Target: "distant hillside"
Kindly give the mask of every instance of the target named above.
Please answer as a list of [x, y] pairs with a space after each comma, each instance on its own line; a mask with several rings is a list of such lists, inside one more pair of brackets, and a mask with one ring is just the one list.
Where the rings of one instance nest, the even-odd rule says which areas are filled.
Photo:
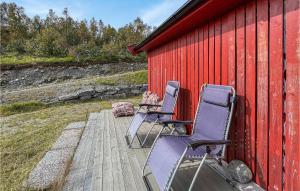
[[145, 62], [145, 54], [134, 57], [127, 51], [127, 46], [141, 41], [151, 32], [152, 28], [146, 24], [138, 17], [132, 22], [122, 27], [117, 29], [108, 24], [104, 24], [101, 20], [97, 21], [93, 17], [89, 22], [85, 20], [77, 21], [71, 17], [67, 8], [63, 9], [63, 16], [57, 16], [55, 12], [51, 9], [45, 19], [42, 19], [37, 15], [31, 18], [26, 15], [24, 9], [14, 3], [7, 3], [3, 2], [0, 4], [1, 20], [0, 25], [1, 42], [0, 46], [1, 64], [20, 64], [38, 62], [54, 62], [75, 61], [79, 62], [86, 61], [109, 62]]

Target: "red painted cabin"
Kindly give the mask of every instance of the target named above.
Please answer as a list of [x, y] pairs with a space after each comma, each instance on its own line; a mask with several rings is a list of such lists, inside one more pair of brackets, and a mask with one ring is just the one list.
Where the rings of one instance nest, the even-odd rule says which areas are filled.
[[148, 76], [149, 90], [156, 92], [162, 97], [167, 80], [179, 80], [182, 88], [176, 111], [176, 119], [193, 119], [196, 109], [200, 88], [203, 83], [228, 84], [236, 88], [238, 96], [238, 102], [230, 134], [230, 138], [233, 142], [227, 153], [228, 160], [237, 159], [244, 161], [251, 169], [254, 174], [254, 181], [267, 190], [300, 191], [300, 169], [299, 165], [300, 155], [299, 95], [300, 51], [300, 17], [299, 0], [259, 0], [255, 1], [235, 0], [194, 0], [188, 2], [184, 5], [142, 42], [138, 45], [130, 46], [129, 50], [134, 54], [145, 51], [148, 57]]

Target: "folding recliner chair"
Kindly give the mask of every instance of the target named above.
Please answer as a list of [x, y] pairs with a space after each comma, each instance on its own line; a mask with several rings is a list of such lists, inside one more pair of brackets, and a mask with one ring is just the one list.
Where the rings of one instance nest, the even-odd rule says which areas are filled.
[[231, 141], [227, 139], [234, 107], [236, 97], [234, 88], [229, 86], [211, 85], [206, 84], [202, 86], [197, 110], [194, 121], [184, 121], [172, 120], [163, 122], [164, 126], [171, 124], [181, 124], [185, 125], [193, 123], [193, 130], [192, 135], [181, 136], [171, 135], [165, 135], [159, 134], [156, 139], [147, 158], [143, 171], [143, 179], [148, 189], [151, 190], [145, 170], [148, 165], [161, 191], [162, 190], [168, 190], [171, 188], [176, 172], [183, 161], [187, 159], [199, 159], [201, 161], [190, 184], [189, 190], [192, 190], [194, 184], [201, 168], [203, 165], [206, 158], [208, 157], [216, 159], [220, 162], [224, 156], [226, 147]]
[[[146, 142], [147, 139], [154, 126], [159, 124], [163, 121], [171, 120], [176, 103], [179, 93], [180, 86], [178, 81], [168, 81], [165, 92], [162, 105], [142, 104], [139, 105], [139, 108], [135, 114], [132, 121], [130, 125], [127, 129], [125, 136], [126, 142], [130, 148], [132, 144], [135, 137], [137, 137], [142, 147], [143, 147]], [[139, 129], [143, 122], [147, 122], [149, 123], [153, 122], [153, 124], [147, 133], [143, 141], [141, 139], [137, 134]], [[147, 110], [146, 112], [141, 111], [142, 106], [143, 107], [161, 107], [161, 111], [151, 111]], [[131, 141], [128, 135], [129, 134], [131, 138]]]

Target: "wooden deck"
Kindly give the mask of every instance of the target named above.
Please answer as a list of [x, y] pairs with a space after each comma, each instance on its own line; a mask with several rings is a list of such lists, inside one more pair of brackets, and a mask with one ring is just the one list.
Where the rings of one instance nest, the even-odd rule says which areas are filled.
[[[72, 190], [97, 191], [117, 191], [121, 190], [136, 191], [146, 190], [142, 177], [142, 169], [149, 150], [150, 149], [128, 149], [124, 136], [126, 129], [130, 122], [131, 118], [127, 117], [119, 118], [115, 119], [112, 115], [111, 110], [105, 110], [98, 113], [91, 113], [80, 142], [77, 149], [68, 175], [63, 188], [64, 191]], [[230, 185], [220, 176], [205, 165], [201, 171], [194, 190], [213, 191], [218, 191], [234, 190], [234, 188]], [[195, 170], [195, 163], [184, 163], [180, 171], [176, 176], [173, 186], [176, 190], [187, 190], [188, 185], [192, 178], [192, 174]], [[150, 180], [153, 190], [159, 190], [152, 176], [148, 176]], [[140, 131], [147, 129], [147, 125], [144, 125]], [[138, 146], [137, 140], [133, 145]], [[152, 139], [155, 138], [153, 134]]]

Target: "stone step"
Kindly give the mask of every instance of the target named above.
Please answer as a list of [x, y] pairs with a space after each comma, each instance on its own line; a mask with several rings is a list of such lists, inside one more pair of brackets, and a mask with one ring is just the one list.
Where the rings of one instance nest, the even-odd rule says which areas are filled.
[[72, 123], [65, 127], [60, 137], [56, 141], [51, 148], [44, 156], [34, 168], [30, 173], [28, 179], [24, 183], [25, 187], [31, 190], [42, 190], [50, 188], [55, 188], [60, 187], [63, 182], [64, 178], [69, 167], [83, 130], [85, 126], [85, 121], [77, 122]]

